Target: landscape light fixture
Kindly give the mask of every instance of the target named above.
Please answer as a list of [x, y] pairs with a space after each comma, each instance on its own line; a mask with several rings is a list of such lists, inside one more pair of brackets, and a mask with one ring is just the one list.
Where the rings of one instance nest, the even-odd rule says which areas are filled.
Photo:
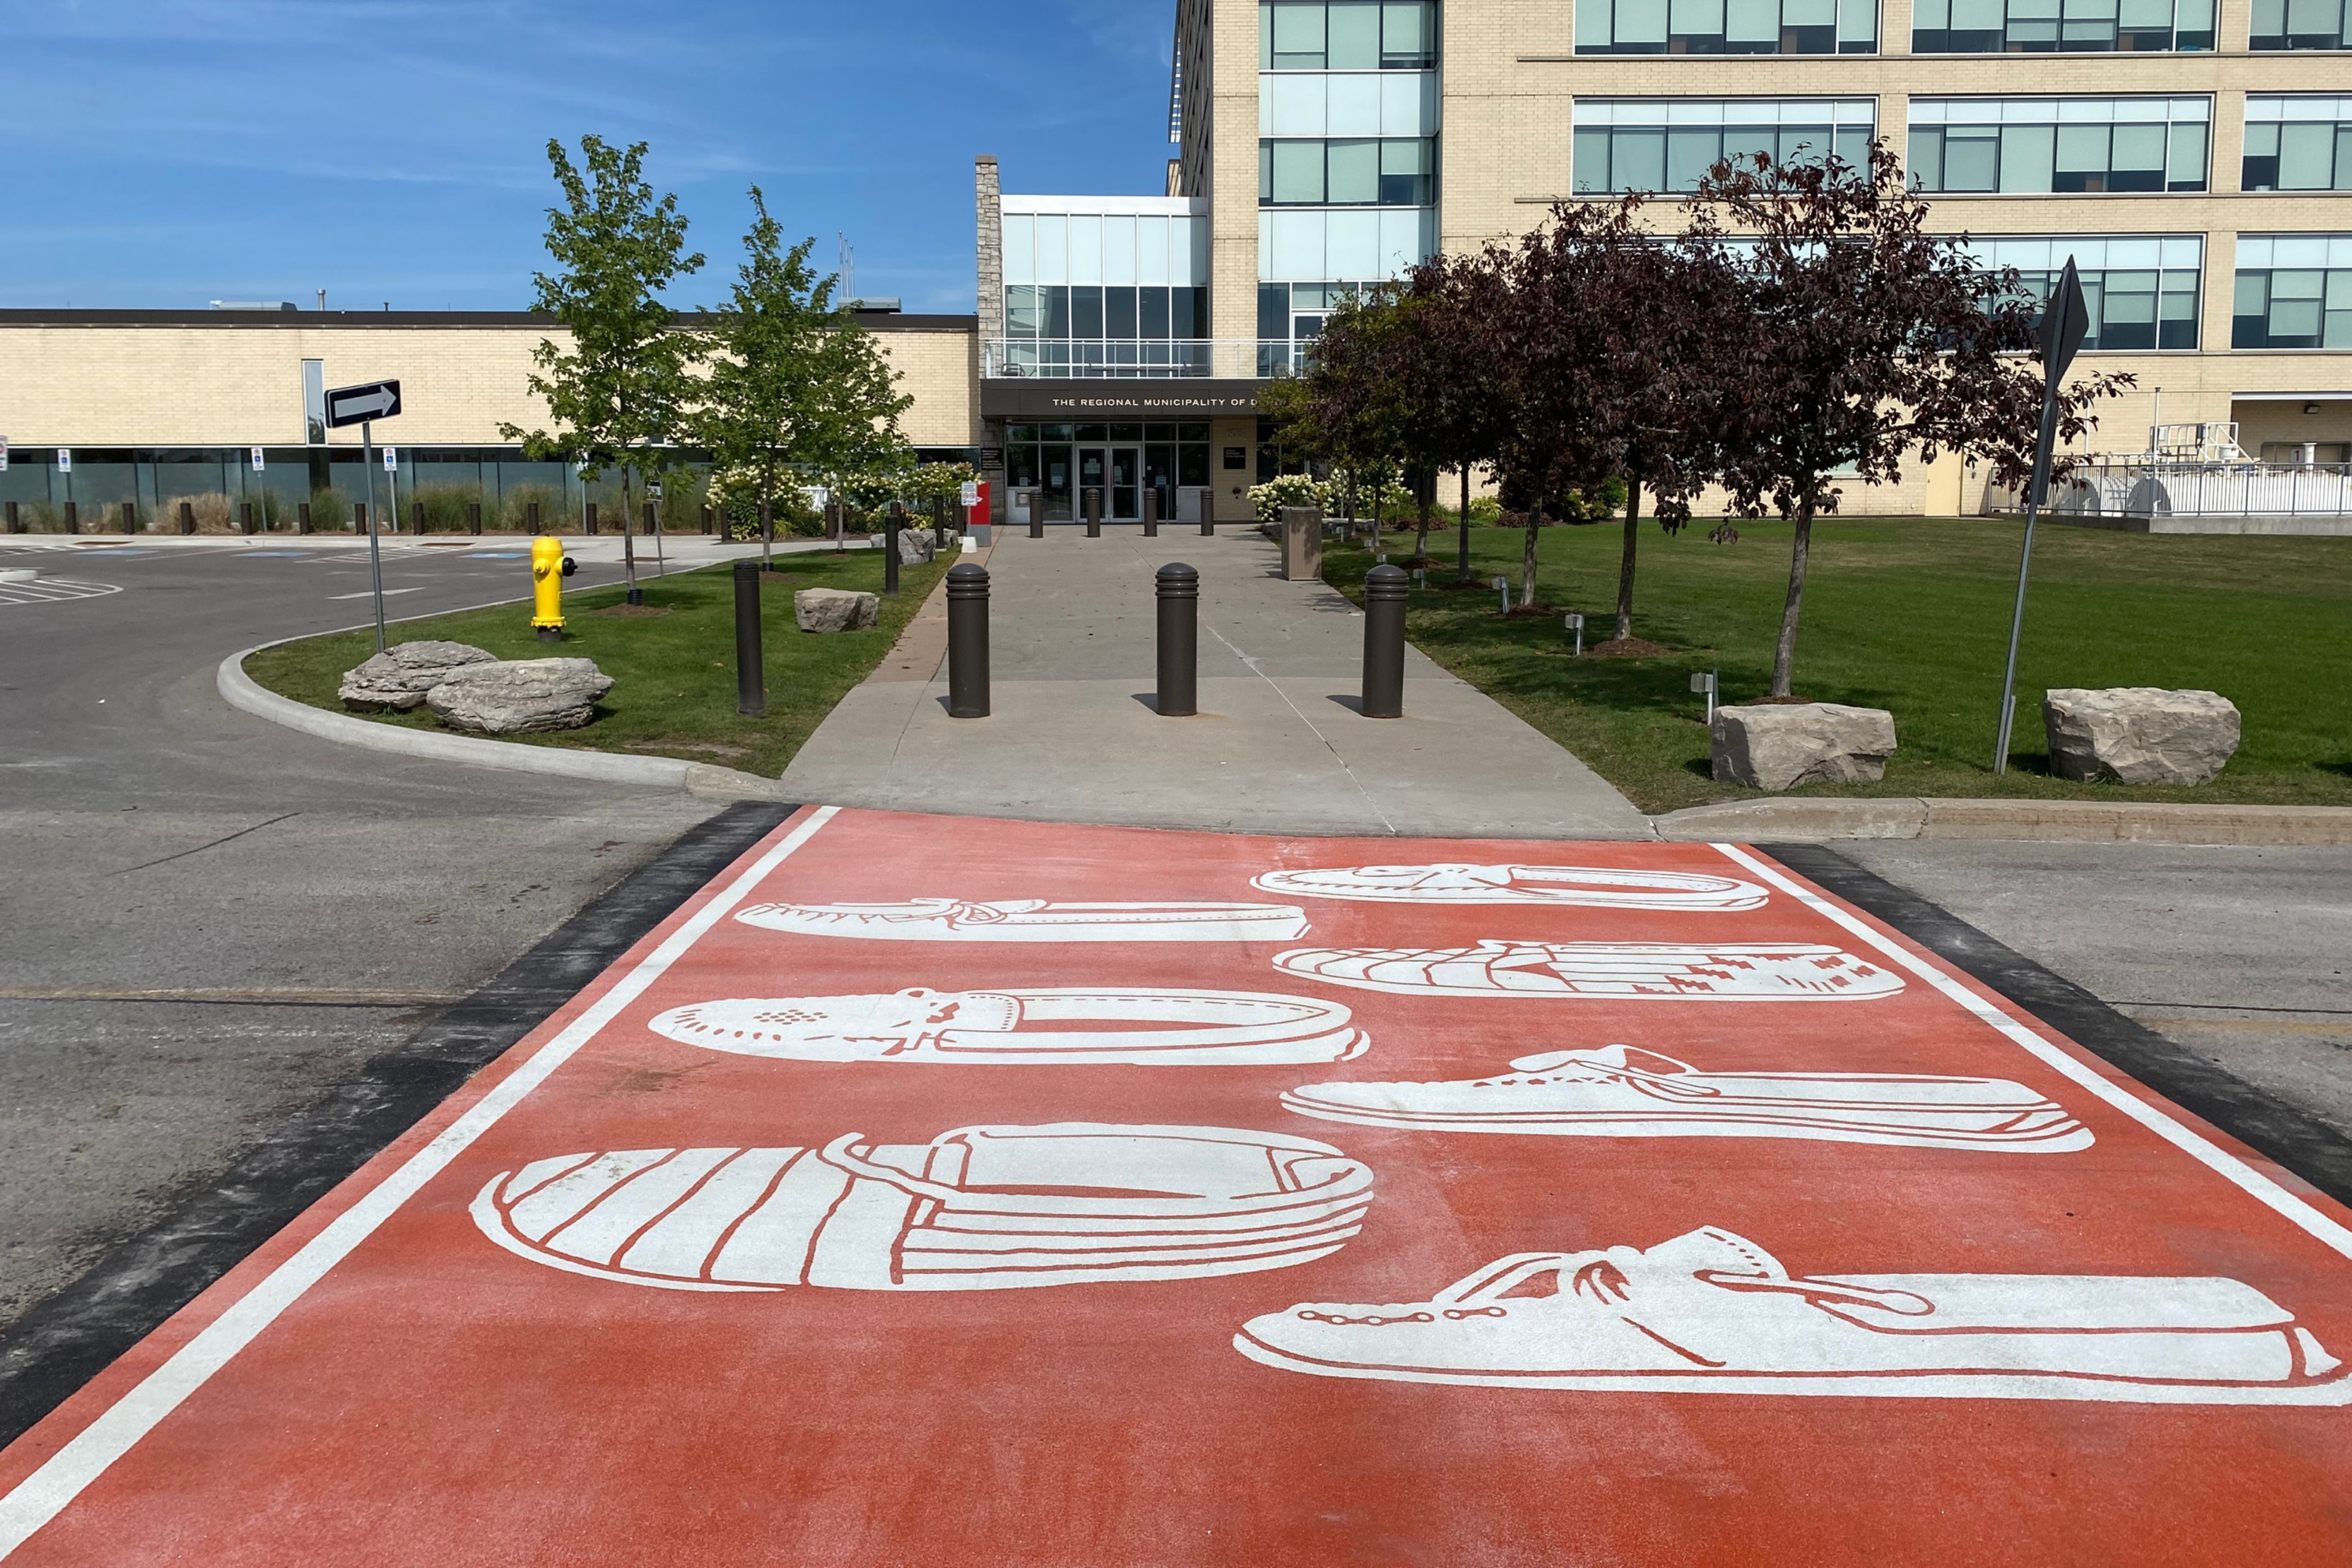
[[1564, 627], [1574, 636], [1574, 655], [1580, 657], [1582, 650], [1582, 641], [1585, 618], [1582, 614], [1570, 612], [1565, 616]]
[[2303, 406], [2303, 413], [2307, 416], [2315, 416], [2321, 412], [2321, 404], [2316, 401], [2306, 401]]
[[1703, 695], [1706, 699], [1706, 721], [1710, 730], [1717, 700], [1718, 671], [1694, 672], [1690, 677], [1690, 691]]

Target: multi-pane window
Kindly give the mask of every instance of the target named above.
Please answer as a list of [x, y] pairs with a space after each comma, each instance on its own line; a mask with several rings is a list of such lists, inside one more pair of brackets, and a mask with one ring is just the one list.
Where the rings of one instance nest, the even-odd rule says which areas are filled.
[[1573, 184], [1578, 194], [1627, 191], [1691, 192], [1716, 163], [1761, 153], [1783, 163], [1834, 154], [1853, 164], [1864, 165], [1874, 125], [1874, 100], [1579, 100], [1575, 105]]
[[1874, 53], [1877, 48], [1877, 0], [1580, 0], [1575, 8], [1577, 54], [1668, 54], [1673, 55]]
[[1206, 289], [1202, 287], [1097, 285], [1006, 285], [1005, 336], [1060, 339], [1189, 339], [1207, 336]]
[[1400, 139], [1265, 140], [1260, 142], [1259, 201], [1265, 205], [1425, 205], [1434, 203], [1435, 148], [1433, 138]]
[[1435, 66], [1437, 54], [1436, 6], [1433, 0], [1277, 0], [1259, 5], [1261, 70], [1328, 70], [1422, 69]]
[[2037, 52], [2127, 52], [2210, 51], [2215, 47], [2215, 0], [1916, 0], [1912, 49], [1915, 54]]
[[2346, 0], [2252, 0], [2250, 47], [2255, 50], [2333, 50], [2346, 47]]
[[2091, 324], [2083, 347], [2093, 350], [2193, 349], [2198, 347], [2202, 239], [2195, 235], [2062, 237], [1978, 237], [1967, 243], [1969, 252], [1989, 268], [2017, 268], [2024, 291], [2038, 302], [2047, 300], [2070, 258], [2076, 263]]
[[1931, 192], [2060, 193], [2204, 191], [2211, 100], [2199, 98], [1912, 99], [1909, 168], [1917, 188]]
[[2241, 189], [2247, 191], [2352, 190], [2352, 98], [2316, 96], [2248, 96]]
[[2235, 348], [2352, 348], [2352, 235], [2242, 235], [2238, 237], [2232, 342]]

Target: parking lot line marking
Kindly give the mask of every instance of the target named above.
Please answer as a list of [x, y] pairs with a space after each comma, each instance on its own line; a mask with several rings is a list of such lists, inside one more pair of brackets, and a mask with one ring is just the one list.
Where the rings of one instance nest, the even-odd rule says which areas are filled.
[[1881, 936], [1872, 926], [1749, 853], [1727, 843], [1711, 847], [1871, 944], [2043, 1062], [2200, 1163], [2337, 1253], [2352, 1258], [2352, 1230], [2326, 1215], [2253, 1167], [2118, 1085], [1980, 997], [1934, 964]]
[[[328, 596], [330, 600], [347, 600], [369, 597], [373, 590], [347, 594], [341, 594]], [[382, 591], [383, 596], [387, 597], [412, 592], [421, 591], [421, 585], [409, 587], [389, 588]]]
[[0, 1500], [0, 1558], [14, 1552], [224, 1366], [461, 1152], [525, 1099], [683, 956], [775, 868], [838, 814], [838, 806], [820, 807], [730, 883], [608, 991], [431, 1141], [257, 1284]]

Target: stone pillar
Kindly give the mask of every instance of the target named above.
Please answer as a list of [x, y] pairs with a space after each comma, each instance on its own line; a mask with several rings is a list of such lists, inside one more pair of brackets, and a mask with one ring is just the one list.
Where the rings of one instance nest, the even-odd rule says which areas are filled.
[[979, 337], [983, 341], [1002, 337], [1004, 331], [1004, 301], [1003, 264], [1001, 194], [997, 159], [991, 154], [975, 157], [976, 225], [976, 307]]

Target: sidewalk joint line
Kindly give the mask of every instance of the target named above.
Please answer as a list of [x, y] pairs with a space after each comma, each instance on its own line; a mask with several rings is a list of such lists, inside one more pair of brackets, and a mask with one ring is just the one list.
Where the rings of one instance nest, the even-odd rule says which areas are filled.
[[1329, 751], [1340, 770], [1359, 791], [1366, 805], [1379, 819], [1390, 837], [1400, 836], [1398, 828], [1381, 808], [1337, 748], [1307, 714], [1301, 710], [1276, 682], [1260, 668], [1258, 661], [1242, 650], [1213, 625], [1206, 628], [1255, 674], [1267, 684], [1294, 713]]

